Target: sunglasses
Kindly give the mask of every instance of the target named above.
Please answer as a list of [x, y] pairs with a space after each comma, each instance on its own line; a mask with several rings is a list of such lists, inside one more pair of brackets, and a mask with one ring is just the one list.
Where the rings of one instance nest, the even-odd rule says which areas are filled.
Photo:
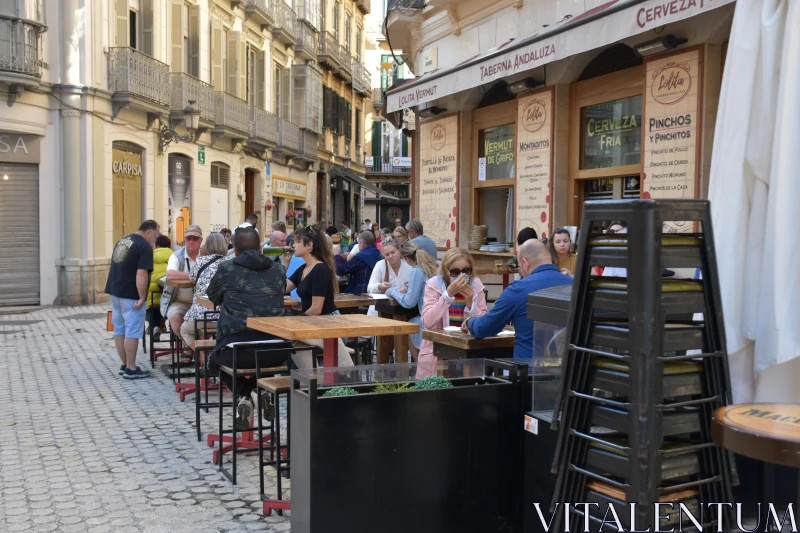
[[458, 269], [450, 269], [449, 272], [450, 276], [454, 278], [459, 276], [459, 275], [463, 273], [465, 275], [471, 275], [472, 273], [472, 268], [470, 267], [464, 267], [466, 268], [460, 270]]

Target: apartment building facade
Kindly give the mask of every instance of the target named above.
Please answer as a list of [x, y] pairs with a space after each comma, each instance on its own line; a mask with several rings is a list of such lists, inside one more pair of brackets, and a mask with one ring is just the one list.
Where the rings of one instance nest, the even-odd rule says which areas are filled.
[[[11, 0], [0, 4], [0, 88], [9, 103], [0, 110], [0, 162], [1, 182], [0, 219], [10, 231], [0, 238], [0, 257], [9, 263], [0, 276], [0, 305], [65, 303], [73, 304], [101, 302], [113, 244], [122, 236], [136, 230], [142, 219], [155, 218], [176, 247], [182, 244], [184, 227], [199, 224], [205, 233], [240, 224], [248, 212], [260, 214], [259, 231], [268, 234], [271, 222], [283, 219], [291, 230], [332, 215], [328, 177], [334, 163], [363, 176], [363, 156], [356, 140], [363, 129], [363, 99], [369, 92], [360, 58], [364, 2], [352, 2], [338, 7], [338, 25], [334, 27], [331, 0], [81, 0]], [[325, 28], [336, 29], [340, 70], [320, 66], [330, 48]], [[336, 87], [349, 106], [324, 106], [323, 79], [327, 87]], [[360, 187], [350, 187], [351, 194], [360, 192]]]

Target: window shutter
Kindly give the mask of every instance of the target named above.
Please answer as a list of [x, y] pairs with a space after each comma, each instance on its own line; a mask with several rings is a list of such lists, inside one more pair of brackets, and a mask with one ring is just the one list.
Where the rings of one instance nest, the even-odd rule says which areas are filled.
[[257, 52], [256, 79], [255, 83], [257, 92], [257, 100], [256, 105], [262, 109], [266, 109], [266, 82], [265, 78], [266, 58], [266, 53], [262, 51]]
[[184, 72], [185, 68], [183, 64], [183, 14], [184, 4], [183, 0], [172, 0], [170, 8], [171, 53], [171, 72]]
[[381, 122], [377, 121], [373, 121], [372, 126], [372, 155], [374, 159], [374, 168], [381, 168], [378, 166], [378, 162], [381, 158]]
[[363, 143], [362, 135], [361, 130], [361, 111], [357, 109], [355, 117], [355, 136], [357, 145], [362, 145]]
[[115, 43], [117, 47], [129, 47], [129, 13], [128, 0], [115, 0], [116, 20], [116, 28]]
[[291, 121], [291, 72], [290, 68], [285, 68], [281, 70], [281, 114], [280, 116], [286, 120]]
[[223, 28], [221, 20], [216, 19], [212, 19], [211, 25], [212, 41], [212, 82], [216, 91], [223, 91], [224, 87], [223, 81], [225, 74], [223, 71], [223, 47], [227, 45], [223, 41]]
[[332, 129], [332, 90], [327, 87], [323, 87], [323, 128], [328, 129]]
[[239, 84], [239, 97], [244, 100], [248, 99], [247, 73], [248, 65], [248, 48], [243, 34], [240, 33], [238, 64]]
[[232, 95], [239, 96], [238, 72], [239, 44], [241, 41], [241, 32], [231, 32], [228, 34], [227, 49], [227, 92]]
[[347, 114], [346, 117], [346, 127], [345, 134], [347, 139], [350, 140], [352, 137], [352, 104], [348, 102], [346, 110]]
[[338, 95], [337, 116], [337, 134], [342, 135], [345, 133], [346, 107], [347, 101], [342, 97]]
[[408, 149], [408, 136], [402, 133], [402, 129], [401, 131], [401, 153], [400, 155], [404, 157], [408, 157], [409, 156]]
[[140, 22], [142, 30], [142, 51], [146, 54], [152, 57], [155, 55], [154, 28], [153, 0], [140, 0]]
[[191, 52], [191, 64], [189, 67], [190, 74], [198, 78], [200, 77], [200, 6], [189, 6], [189, 33]]

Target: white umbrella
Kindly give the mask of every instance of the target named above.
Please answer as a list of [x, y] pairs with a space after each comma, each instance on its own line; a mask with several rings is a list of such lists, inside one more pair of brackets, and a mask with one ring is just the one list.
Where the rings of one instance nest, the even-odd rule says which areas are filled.
[[800, 214], [800, 108], [796, 101], [800, 95], [800, 2], [785, 0], [738, 0], [729, 45], [716, 125], [709, 190], [717, 249], [720, 280], [735, 401], [766, 400], [798, 401], [800, 390], [796, 385], [800, 372], [800, 346], [800, 219], [795, 213]]

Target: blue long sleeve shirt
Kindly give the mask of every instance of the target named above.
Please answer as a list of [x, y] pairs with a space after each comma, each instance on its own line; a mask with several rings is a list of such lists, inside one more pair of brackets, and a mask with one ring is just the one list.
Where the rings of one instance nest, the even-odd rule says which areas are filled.
[[560, 273], [555, 265], [540, 265], [527, 277], [514, 282], [504, 290], [492, 309], [485, 315], [469, 320], [468, 329], [473, 336], [480, 339], [497, 335], [508, 323], [513, 323], [516, 337], [514, 351], [514, 359], [530, 359], [533, 355], [533, 321], [527, 318], [527, 298], [530, 293], [552, 287], [571, 284], [572, 278]]
[[397, 288], [391, 288], [386, 291], [386, 295], [397, 300], [405, 309], [411, 309], [416, 306], [421, 314], [424, 302], [424, 293], [427, 282], [429, 278], [419, 266], [414, 266], [409, 277], [407, 292], [403, 295]]

